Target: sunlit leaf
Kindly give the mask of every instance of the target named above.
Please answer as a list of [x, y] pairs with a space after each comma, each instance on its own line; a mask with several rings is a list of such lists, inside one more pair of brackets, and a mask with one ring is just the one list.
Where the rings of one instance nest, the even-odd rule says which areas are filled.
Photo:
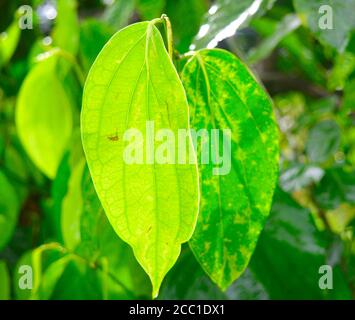
[[[133, 248], [136, 258], [150, 277], [153, 285], [153, 296], [157, 295], [162, 279], [175, 262], [180, 252], [181, 243], [188, 241], [193, 232], [197, 216], [198, 196], [197, 163], [189, 164], [189, 149], [183, 162], [188, 164], [160, 164], [151, 162], [151, 148], [160, 145], [157, 141], [151, 141], [152, 133], [146, 131], [147, 121], [154, 121], [155, 131], [162, 129], [170, 129], [177, 138], [178, 129], [188, 129], [188, 107], [184, 91], [175, 69], [166, 51], [161, 35], [151, 22], [142, 22], [126, 28], [116, 34], [106, 45], [99, 55], [90, 71], [85, 85], [82, 114], [82, 134], [85, 153], [96, 190], [110, 222], [119, 236]], [[124, 160], [124, 154], [127, 144], [124, 140], [124, 135], [129, 128], [138, 129], [144, 139], [148, 137], [149, 141], [143, 152], [148, 152], [148, 160], [145, 156], [142, 163], [127, 164]], [[191, 142], [188, 138], [187, 144], [191, 147]]]
[[[196, 53], [184, 67], [182, 77], [191, 109], [191, 127], [196, 130], [207, 129], [231, 130], [231, 136], [220, 134], [216, 139], [222, 147], [213, 148], [211, 158], [218, 157], [223, 152], [223, 162], [224, 172], [219, 168], [221, 175], [215, 173], [216, 165], [210, 161], [206, 164], [202, 164], [203, 152], [201, 140], [197, 147], [198, 153], [202, 195], [200, 205], [200, 213], [195, 232], [190, 242], [191, 247], [201, 265], [208, 274], [222, 289], [226, 289], [234, 280], [238, 278], [247, 266], [260, 232], [269, 213], [277, 175], [278, 159], [278, 131], [274, 119], [271, 101], [263, 88], [259, 85], [246, 67], [232, 54], [222, 50], [203, 50]], [[227, 141], [232, 142], [229, 150]]]
[[25, 149], [29, 156], [38, 168], [50, 178], [54, 178], [60, 161], [72, 131], [72, 111], [71, 102], [56, 71], [57, 65], [59, 59], [56, 55], [38, 63], [30, 72], [26, 78], [21, 88], [18, 99], [16, 109], [16, 126], [19, 137]]

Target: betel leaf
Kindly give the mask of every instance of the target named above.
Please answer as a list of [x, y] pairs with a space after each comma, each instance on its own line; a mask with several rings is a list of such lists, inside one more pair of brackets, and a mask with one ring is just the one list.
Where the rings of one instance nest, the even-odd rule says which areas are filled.
[[333, 1], [335, 0], [293, 0], [294, 6], [298, 14], [303, 18], [304, 22], [317, 37], [317, 38], [333, 47], [341, 52], [345, 49], [349, 41], [351, 30], [355, 29], [355, 21], [353, 17], [353, 12], [355, 5], [355, 0]]
[[0, 171], [0, 188], [1, 192], [0, 201], [0, 252], [10, 239], [15, 228], [17, 222], [17, 218], [19, 211], [19, 204], [15, 189], [10, 183], [4, 173]]
[[317, 124], [310, 130], [307, 142], [306, 143], [306, 153], [310, 161], [317, 163], [326, 161], [337, 151], [340, 143], [340, 129], [336, 122], [331, 120], [325, 120]]
[[[206, 49], [196, 53], [183, 68], [182, 77], [191, 109], [191, 127], [196, 130], [205, 129], [230, 130], [230, 137], [219, 134], [216, 139], [224, 147], [211, 149], [212, 157], [219, 158], [223, 148], [223, 166], [231, 169], [219, 175], [214, 174], [215, 166], [211, 161], [203, 161], [205, 141], [202, 145], [200, 138], [197, 148], [201, 185], [201, 200], [199, 217], [195, 232], [190, 242], [191, 248], [202, 266], [215, 283], [225, 290], [245, 270], [256, 243], [260, 232], [269, 213], [274, 188], [277, 176], [278, 158], [278, 131], [274, 119], [271, 101], [262, 87], [258, 84], [245, 65], [231, 53], [218, 49], [210, 50]], [[230, 148], [227, 147], [230, 140]]]
[[209, 10], [196, 37], [193, 45], [190, 49], [199, 49], [204, 47], [213, 48], [217, 46], [219, 42], [234, 35], [237, 31], [243, 27], [245, 27], [254, 16], [263, 14], [268, 9], [272, 6], [275, 0], [241, 0], [237, 1], [233, 0], [216, 0]]
[[[198, 191], [197, 166], [188, 129], [188, 107], [184, 90], [176, 71], [166, 51], [162, 37], [152, 21], [134, 24], [115, 34], [100, 53], [90, 71], [84, 88], [83, 105], [81, 119], [83, 145], [89, 167], [97, 193], [110, 222], [118, 235], [133, 248], [136, 258], [150, 277], [153, 285], [153, 296], [157, 295], [162, 279], [175, 262], [180, 252], [181, 243], [188, 241], [192, 234], [196, 223], [198, 206]], [[159, 151], [163, 140], [168, 147], [169, 160], [177, 148], [167, 141], [167, 137], [159, 137], [164, 140], [154, 139], [154, 132], [162, 133], [161, 129], [168, 129], [173, 136], [178, 137], [178, 129], [186, 130], [186, 156], [178, 161], [155, 161], [155, 150]], [[141, 160], [134, 159], [131, 164], [127, 159], [128, 147], [132, 146], [132, 139], [137, 150], [129, 155], [142, 153]], [[130, 144], [126, 141], [128, 133], [139, 137], [130, 137]]]
[[26, 78], [21, 88], [18, 99], [16, 109], [16, 125], [18, 134], [23, 146], [31, 159], [38, 168], [50, 178], [54, 178], [67, 143], [72, 131], [72, 111], [71, 102], [56, 71], [58, 56], [53, 55], [37, 64], [30, 72]]

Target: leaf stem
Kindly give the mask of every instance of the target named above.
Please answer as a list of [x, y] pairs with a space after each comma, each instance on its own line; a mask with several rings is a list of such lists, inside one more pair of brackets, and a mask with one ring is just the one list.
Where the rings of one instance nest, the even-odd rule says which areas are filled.
[[173, 59], [173, 55], [174, 51], [173, 46], [173, 34], [170, 20], [166, 14], [163, 14], [161, 17], [165, 23], [164, 24], [165, 31], [166, 33], [168, 48], [168, 52], [171, 59]]
[[173, 59], [174, 52], [173, 43], [173, 35], [172, 28], [170, 20], [166, 14], [161, 14], [163, 15], [159, 18], [157, 18], [150, 21], [151, 25], [156, 25], [154, 24], [163, 23], [166, 36], [166, 37], [168, 53], [172, 61]]

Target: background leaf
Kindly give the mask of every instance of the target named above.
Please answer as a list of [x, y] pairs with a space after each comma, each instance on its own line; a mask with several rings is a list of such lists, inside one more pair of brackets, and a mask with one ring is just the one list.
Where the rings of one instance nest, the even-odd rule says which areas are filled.
[[[351, 13], [355, 5], [355, 1], [353, 0], [338, 1], [330, 0], [315, 0], [311, 1], [303, 0], [293, 0], [294, 5], [297, 12], [300, 16], [305, 18], [305, 23], [318, 38], [341, 52], [345, 49], [348, 43], [350, 35], [350, 31], [355, 27], [355, 23]], [[324, 14], [319, 12], [320, 7], [324, 5], [331, 6], [333, 17], [333, 29], [324, 29], [320, 28], [319, 21]]]
[[192, 50], [196, 49], [200, 49], [205, 47], [209, 48], [213, 48], [217, 46], [219, 42], [234, 35], [239, 29], [247, 25], [254, 15], [262, 14], [267, 9], [271, 7], [274, 1], [275, 0], [242, 0], [238, 1], [230, 0], [217, 0], [209, 10], [199, 31], [191, 48]]
[[72, 54], [76, 54], [79, 48], [80, 31], [79, 27], [79, 23], [76, 10], [77, 10], [77, 4], [76, 0], [57, 0], [57, 17], [55, 21], [55, 25], [52, 33], [52, 37], [54, 45], [59, 47], [64, 50]]
[[319, 286], [318, 281], [321, 276], [319, 272], [320, 266], [331, 263], [327, 259], [327, 253], [329, 245], [326, 235], [319, 232], [316, 229], [309, 212], [301, 207], [290, 198], [286, 193], [278, 191], [275, 195], [274, 203], [270, 217], [261, 235], [256, 249], [250, 264], [250, 269], [268, 292], [270, 299], [321, 299], [326, 297], [331, 298], [338, 293], [341, 294], [341, 299], [350, 299], [350, 292], [344, 279], [337, 267], [333, 265], [333, 277], [334, 281], [333, 286], [338, 290], [321, 290]]
[[0, 261], [0, 301], [2, 300], [6, 300], [10, 299], [10, 277], [8, 269], [5, 262], [4, 261]]
[[330, 157], [337, 151], [340, 143], [340, 130], [336, 122], [330, 120], [326, 120], [321, 122], [317, 124], [311, 129], [306, 145], [306, 152], [309, 159], [313, 162], [317, 163], [326, 161]]
[[0, 251], [7, 244], [11, 237], [17, 222], [17, 217], [19, 213], [19, 205], [17, 197], [14, 189], [2, 171], [0, 171], [0, 188], [1, 192], [0, 203]]
[[27, 153], [38, 168], [50, 178], [54, 178], [60, 161], [65, 149], [72, 131], [72, 111], [71, 102], [56, 72], [56, 68], [58, 61], [58, 56], [53, 56], [35, 65], [27, 77], [21, 89], [16, 108], [16, 126], [19, 137]]

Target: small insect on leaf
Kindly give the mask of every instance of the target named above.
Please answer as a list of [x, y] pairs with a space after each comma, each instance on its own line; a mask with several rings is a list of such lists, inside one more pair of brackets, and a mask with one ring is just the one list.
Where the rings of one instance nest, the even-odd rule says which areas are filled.
[[112, 136], [109, 136], [108, 139], [112, 141], [118, 141], [119, 139], [120, 138], [116, 135]]
[[108, 140], [113, 141], [117, 141], [119, 140], [118, 133], [117, 128], [115, 134], [109, 135], [107, 138]]

